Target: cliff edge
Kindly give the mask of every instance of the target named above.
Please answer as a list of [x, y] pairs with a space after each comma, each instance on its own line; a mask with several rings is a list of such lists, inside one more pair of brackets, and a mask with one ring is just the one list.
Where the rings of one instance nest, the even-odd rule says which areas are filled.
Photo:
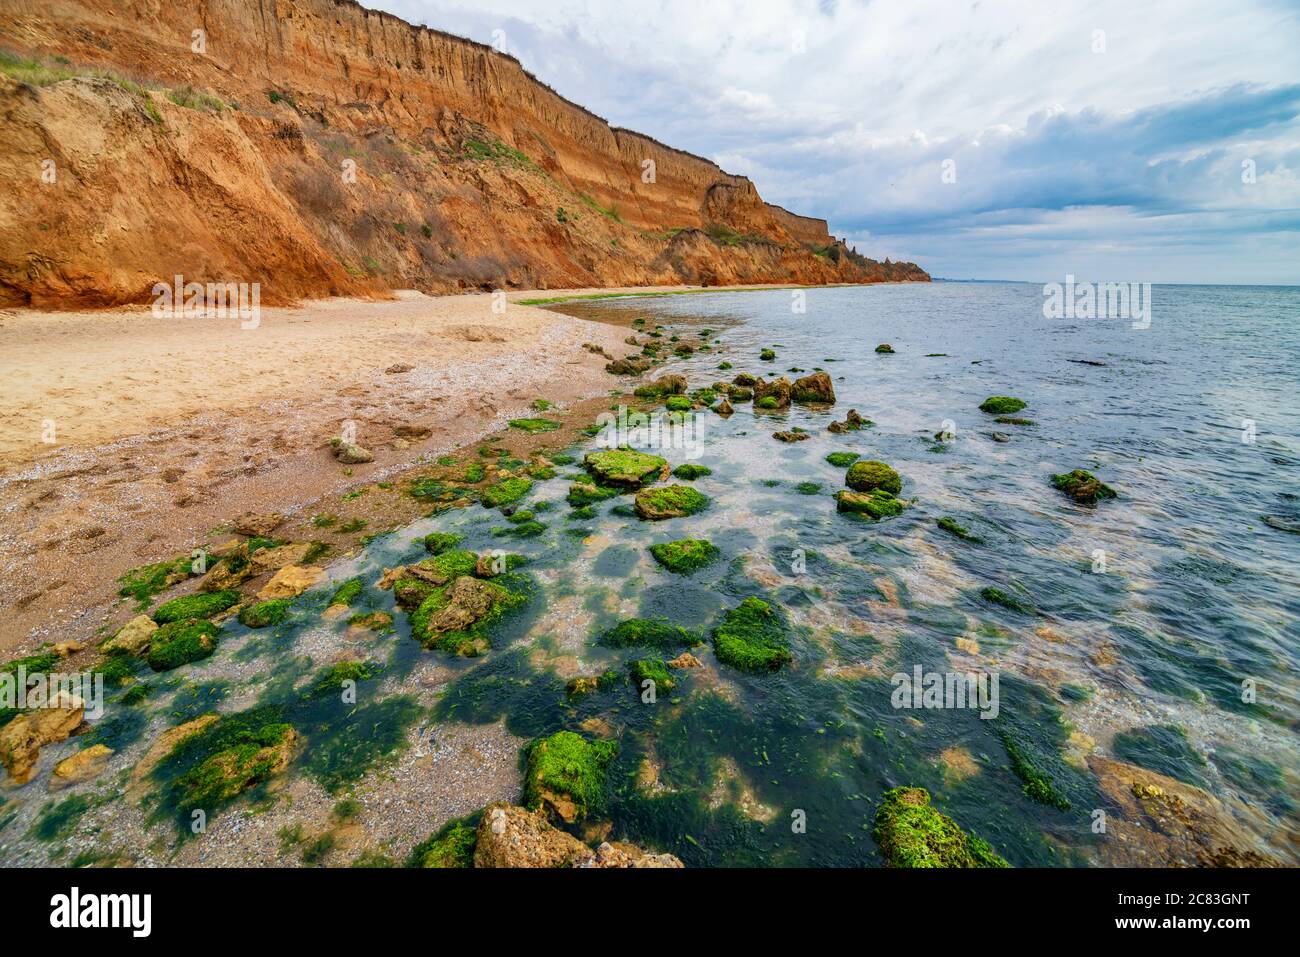
[[919, 266], [869, 260], [830, 237], [826, 223], [765, 203], [750, 180], [633, 131], [616, 128], [533, 78], [516, 60], [479, 43], [414, 25], [346, 0], [7, 0], [0, 8], [0, 30], [9, 45], [0, 66], [0, 304], [66, 308], [150, 301], [158, 281], [258, 282], [266, 304], [319, 296], [380, 294], [397, 287], [437, 293], [468, 289], [703, 284], [929, 281]]

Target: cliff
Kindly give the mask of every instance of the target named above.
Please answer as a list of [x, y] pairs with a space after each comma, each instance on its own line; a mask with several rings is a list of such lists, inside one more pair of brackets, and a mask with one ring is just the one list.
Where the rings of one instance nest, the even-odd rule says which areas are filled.
[[838, 254], [825, 224], [763, 202], [752, 182], [703, 159], [610, 124], [536, 80], [514, 59], [484, 45], [405, 22], [346, 0], [2, 0], [0, 29], [12, 49], [0, 61], [0, 303], [59, 307], [148, 301], [153, 283], [180, 274], [187, 280], [261, 282], [263, 302], [414, 287], [433, 292], [470, 288], [542, 288], [690, 282], [861, 282], [929, 279], [918, 267]]

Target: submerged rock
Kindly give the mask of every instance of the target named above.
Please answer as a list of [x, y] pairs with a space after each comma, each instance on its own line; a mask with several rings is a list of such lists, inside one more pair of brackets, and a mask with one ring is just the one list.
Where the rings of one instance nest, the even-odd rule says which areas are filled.
[[874, 351], [880, 354], [893, 354], [895, 351], [891, 345], [887, 343], [882, 343], [877, 346]]
[[773, 433], [773, 438], [786, 443], [794, 443], [806, 440], [812, 437], [810, 433], [790, 430], [791, 431], [780, 431]]
[[1003, 868], [1009, 866], [983, 839], [966, 833], [951, 819], [931, 806], [928, 790], [915, 787], [898, 787], [887, 792], [876, 816], [873, 834], [889, 867], [914, 868]]
[[756, 377], [750, 373], [740, 372], [733, 378], [732, 383], [734, 386], [747, 387], [753, 387], [756, 381]]
[[528, 748], [524, 790], [525, 804], [529, 809], [542, 809], [570, 824], [603, 807], [606, 769], [618, 752], [618, 745], [612, 741], [589, 741], [574, 732], [561, 731], [548, 737], [537, 740]]
[[1114, 489], [1103, 483], [1090, 472], [1079, 468], [1068, 473], [1054, 474], [1049, 478], [1054, 487], [1070, 496], [1079, 504], [1095, 504], [1098, 500], [1116, 498], [1117, 494]]
[[42, 746], [64, 741], [81, 725], [84, 717], [84, 701], [61, 690], [47, 707], [35, 708], [17, 715], [0, 730], [0, 761], [8, 770], [16, 784], [25, 784], [31, 777]]
[[742, 670], [758, 672], [776, 670], [792, 660], [784, 622], [770, 604], [755, 597], [748, 597], [738, 606], [728, 611], [721, 622], [713, 631], [714, 652], [719, 661]]
[[681, 539], [669, 542], [651, 545], [649, 550], [658, 563], [670, 571], [680, 574], [689, 574], [714, 562], [720, 557], [720, 550], [709, 541], [702, 539]]
[[725, 418], [734, 414], [734, 408], [726, 398], [722, 398], [717, 404], [712, 407], [712, 411]]
[[102, 773], [113, 750], [102, 744], [94, 744], [59, 762], [53, 770], [50, 781], [51, 790], [93, 779]]
[[979, 405], [980, 410], [989, 414], [1002, 415], [1010, 415], [1023, 409], [1027, 406], [1026, 402], [1018, 398], [1009, 396], [990, 396]]
[[412, 635], [427, 648], [434, 647], [465, 657], [480, 655], [490, 647], [485, 627], [502, 616], [505, 611], [522, 603], [525, 599], [499, 584], [465, 575], [458, 577], [448, 586], [437, 588], [425, 597], [411, 617]]
[[791, 402], [792, 386], [788, 379], [783, 376], [769, 382], [760, 377], [755, 380], [753, 387], [753, 400], [756, 408], [771, 409], [781, 409], [789, 407]]
[[895, 498], [892, 494], [882, 489], [877, 489], [864, 493], [842, 490], [836, 492], [837, 511], [868, 515], [877, 520], [901, 514], [906, 507], [905, 503]]

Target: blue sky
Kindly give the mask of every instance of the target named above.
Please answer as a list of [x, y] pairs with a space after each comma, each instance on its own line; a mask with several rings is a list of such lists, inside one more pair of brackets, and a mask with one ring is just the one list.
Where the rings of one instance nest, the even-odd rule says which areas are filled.
[[938, 277], [1048, 280], [1065, 277], [1158, 282], [1300, 283], [1300, 0], [1094, 0], [1090, 2], [859, 0], [368, 0], [404, 18], [505, 48], [548, 85], [611, 121], [716, 160], [727, 171], [751, 176], [765, 199], [820, 217], [867, 255], [917, 261]]

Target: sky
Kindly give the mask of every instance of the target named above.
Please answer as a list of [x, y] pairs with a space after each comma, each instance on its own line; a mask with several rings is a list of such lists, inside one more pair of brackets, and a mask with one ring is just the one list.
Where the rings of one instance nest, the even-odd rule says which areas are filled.
[[498, 46], [558, 92], [612, 122], [716, 161], [728, 172], [750, 176], [765, 200], [828, 220], [832, 231], [870, 257], [916, 261], [936, 277], [1049, 281], [1066, 277], [1108, 281], [1300, 284], [1300, 0], [1055, 1], [991, 0], [365, 0], [408, 20]]

